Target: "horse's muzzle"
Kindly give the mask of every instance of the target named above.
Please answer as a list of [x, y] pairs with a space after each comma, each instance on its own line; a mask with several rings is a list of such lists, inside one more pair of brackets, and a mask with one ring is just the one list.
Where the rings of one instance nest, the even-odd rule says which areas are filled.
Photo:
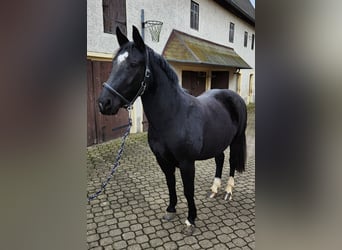
[[118, 111], [120, 107], [116, 106], [116, 105], [114, 106], [110, 98], [106, 99], [107, 98], [101, 98], [98, 100], [98, 104], [99, 110], [103, 115], [115, 115]]

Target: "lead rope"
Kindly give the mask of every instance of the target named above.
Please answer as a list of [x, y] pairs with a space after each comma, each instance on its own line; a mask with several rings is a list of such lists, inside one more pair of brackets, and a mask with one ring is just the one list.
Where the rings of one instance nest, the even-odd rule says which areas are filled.
[[120, 160], [122, 156], [125, 144], [127, 138], [130, 133], [130, 130], [132, 126], [132, 121], [131, 114], [132, 106], [128, 106], [127, 109], [129, 113], [128, 123], [129, 121], [129, 123], [127, 128], [121, 140], [121, 144], [119, 149], [114, 163], [111, 171], [107, 178], [102, 184], [100, 189], [95, 193], [87, 197], [88, 198], [88, 202], [95, 199], [96, 198], [102, 193], [109, 182], [113, 176], [120, 163]]

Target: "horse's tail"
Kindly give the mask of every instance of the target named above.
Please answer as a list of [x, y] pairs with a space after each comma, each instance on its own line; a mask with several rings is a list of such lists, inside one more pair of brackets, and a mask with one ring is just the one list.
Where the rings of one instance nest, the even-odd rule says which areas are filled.
[[245, 103], [243, 99], [239, 98], [240, 99], [236, 100], [235, 105], [236, 110], [238, 119], [237, 120], [238, 126], [238, 130], [230, 146], [230, 166], [234, 167], [238, 172], [242, 172], [245, 171], [246, 157], [247, 153], [246, 146], [246, 138], [247, 116], [247, 108]]

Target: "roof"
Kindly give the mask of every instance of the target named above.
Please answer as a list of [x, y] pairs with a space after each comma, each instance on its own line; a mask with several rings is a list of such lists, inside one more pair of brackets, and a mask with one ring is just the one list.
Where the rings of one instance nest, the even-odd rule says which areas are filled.
[[252, 25], [255, 26], [255, 9], [249, 0], [213, 0], [223, 7], [234, 14], [240, 17]]
[[249, 69], [251, 68], [232, 48], [221, 45], [186, 34], [177, 30], [173, 30], [166, 44], [162, 54], [169, 61], [184, 63], [192, 63], [198, 64], [220, 66], [233, 67], [245, 69]]

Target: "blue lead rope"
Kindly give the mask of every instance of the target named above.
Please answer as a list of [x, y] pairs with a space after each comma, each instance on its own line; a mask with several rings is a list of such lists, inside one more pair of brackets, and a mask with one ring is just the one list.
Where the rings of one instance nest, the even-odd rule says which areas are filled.
[[125, 144], [125, 142], [127, 138], [130, 133], [131, 125], [132, 127], [131, 111], [131, 107], [130, 105], [127, 109], [129, 113], [129, 117], [128, 121], [129, 123], [124, 135], [123, 136], [121, 142], [121, 144], [116, 157], [115, 162], [110, 173], [107, 177], [106, 181], [103, 182], [100, 189], [95, 193], [87, 197], [88, 198], [88, 202], [95, 199], [96, 198], [102, 193], [113, 176], [120, 163], [120, 159], [121, 159]]

